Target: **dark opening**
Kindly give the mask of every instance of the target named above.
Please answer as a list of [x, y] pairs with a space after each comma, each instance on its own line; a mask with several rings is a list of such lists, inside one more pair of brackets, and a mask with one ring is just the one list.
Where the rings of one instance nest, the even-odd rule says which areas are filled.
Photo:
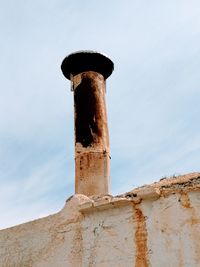
[[102, 136], [101, 129], [98, 125], [98, 116], [97, 115], [99, 111], [98, 107], [99, 103], [98, 98], [98, 94], [94, 92], [99, 89], [94, 87], [96, 86], [95, 85], [89, 77], [83, 77], [82, 80], [81, 84], [79, 84], [75, 90], [74, 95], [75, 109], [76, 113], [75, 120], [76, 138], [76, 142], [80, 142], [84, 147], [88, 147], [89, 146], [95, 141], [95, 137]]

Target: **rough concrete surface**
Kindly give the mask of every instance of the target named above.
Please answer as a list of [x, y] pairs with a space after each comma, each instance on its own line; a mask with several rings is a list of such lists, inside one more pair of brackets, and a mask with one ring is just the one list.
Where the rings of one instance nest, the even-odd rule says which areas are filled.
[[157, 267], [200, 267], [200, 172], [162, 180], [151, 185], [141, 187], [119, 196], [114, 197], [109, 195], [88, 197], [76, 194], [68, 200], [61, 211], [48, 217], [0, 231], [0, 267], [7, 267], [73, 267], [144, 267], [148, 266]]

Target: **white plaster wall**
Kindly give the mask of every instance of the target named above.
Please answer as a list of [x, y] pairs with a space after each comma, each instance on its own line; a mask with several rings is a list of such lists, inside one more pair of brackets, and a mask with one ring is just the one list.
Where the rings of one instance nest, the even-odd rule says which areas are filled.
[[157, 267], [165, 266], [171, 267], [178, 266], [185, 267], [200, 266], [200, 192], [190, 192], [186, 194], [174, 194], [164, 198], [161, 198], [153, 202], [146, 202], [142, 203], [142, 208], [147, 219], [146, 221], [148, 236], [148, 247], [150, 250], [148, 255], [150, 266]]
[[131, 267], [133, 266], [134, 258], [134, 241], [133, 236], [134, 232], [133, 223], [133, 212], [132, 205], [128, 205], [119, 207], [87, 213], [84, 218], [82, 222], [83, 246], [82, 262], [82, 266], [87, 266], [89, 267], [96, 266], [107, 267], [105, 266]]
[[84, 196], [75, 196], [69, 200], [62, 211], [54, 215], [41, 219], [14, 227], [0, 231], [0, 267], [28, 267], [32, 266], [39, 267], [58, 267], [67, 266], [72, 267], [77, 266], [81, 266], [81, 256], [79, 248], [81, 244], [80, 225], [80, 221], [81, 215], [78, 211], [78, 205], [84, 200]]
[[0, 267], [7, 267], [93, 267], [144, 267], [148, 266], [157, 267], [200, 267], [200, 187], [198, 174], [183, 181], [182, 178], [172, 183], [171, 181], [134, 190], [120, 197], [106, 196], [91, 198], [81, 195], [75, 195], [68, 201], [62, 211], [52, 216], [0, 231]]

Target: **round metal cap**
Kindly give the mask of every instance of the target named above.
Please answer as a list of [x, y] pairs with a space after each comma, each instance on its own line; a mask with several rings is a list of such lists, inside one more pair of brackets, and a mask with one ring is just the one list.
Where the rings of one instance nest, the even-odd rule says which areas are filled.
[[114, 69], [114, 65], [112, 61], [105, 55], [97, 52], [95, 51], [85, 50], [87, 51], [78, 51], [67, 56], [63, 61], [61, 65], [61, 69], [65, 77], [70, 80], [70, 74], [74, 75], [73, 76], [86, 71], [94, 71], [99, 73], [103, 75], [106, 80], [112, 73]]

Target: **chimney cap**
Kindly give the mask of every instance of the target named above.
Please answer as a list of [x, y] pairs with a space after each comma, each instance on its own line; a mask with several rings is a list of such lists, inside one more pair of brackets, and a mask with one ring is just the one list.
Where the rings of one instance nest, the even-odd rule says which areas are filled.
[[114, 69], [114, 65], [112, 61], [104, 54], [95, 51], [89, 50], [81, 50], [83, 51], [78, 51], [74, 53], [68, 55], [63, 61], [61, 65], [61, 69], [65, 77], [70, 80], [70, 74], [74, 75], [73, 76], [86, 71], [94, 71], [99, 73], [103, 75], [106, 80], [112, 73]]

